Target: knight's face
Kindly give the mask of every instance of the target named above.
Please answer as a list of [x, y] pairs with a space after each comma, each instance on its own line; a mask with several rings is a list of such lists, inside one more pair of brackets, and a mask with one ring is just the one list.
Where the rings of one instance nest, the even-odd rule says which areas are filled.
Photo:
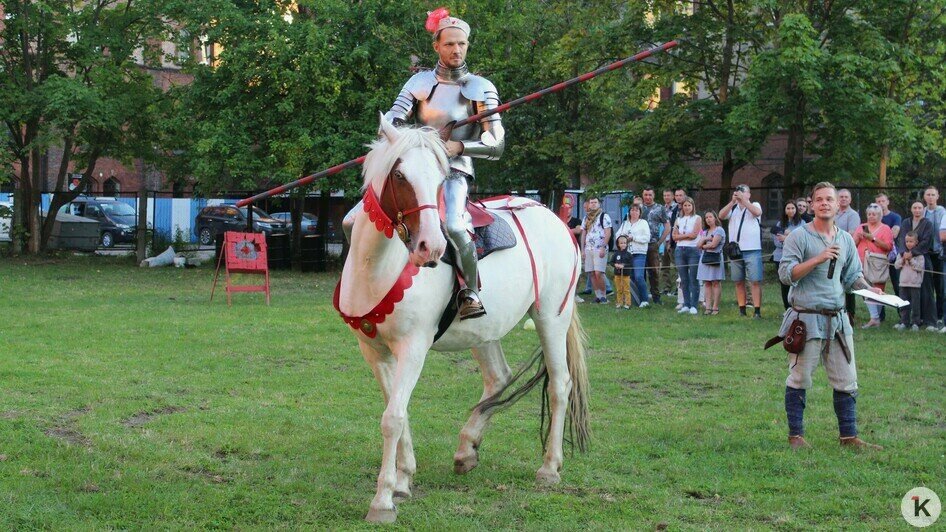
[[467, 36], [463, 31], [457, 28], [447, 28], [441, 31], [437, 39], [433, 44], [434, 50], [438, 53], [440, 62], [446, 66], [452, 68], [457, 68], [464, 64], [469, 44]]

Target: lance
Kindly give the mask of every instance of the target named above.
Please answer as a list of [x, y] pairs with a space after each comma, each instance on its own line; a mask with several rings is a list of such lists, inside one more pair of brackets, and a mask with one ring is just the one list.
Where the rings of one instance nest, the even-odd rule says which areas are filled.
[[[658, 46], [641, 52], [635, 55], [609, 64], [581, 75], [500, 105], [495, 108], [484, 111], [456, 123], [455, 127], [463, 126], [480, 120], [491, 115], [503, 112], [522, 104], [536, 100], [548, 94], [558, 92], [576, 84], [589, 80], [600, 75], [623, 67], [630, 63], [642, 60], [652, 55], [671, 49], [679, 44], [677, 40], [673, 40]], [[262, 199], [281, 194], [298, 187], [307, 185], [320, 178], [332, 175], [351, 167], [363, 164], [366, 154], [357, 158], [283, 185], [239, 201], [236, 205], [242, 207]]]

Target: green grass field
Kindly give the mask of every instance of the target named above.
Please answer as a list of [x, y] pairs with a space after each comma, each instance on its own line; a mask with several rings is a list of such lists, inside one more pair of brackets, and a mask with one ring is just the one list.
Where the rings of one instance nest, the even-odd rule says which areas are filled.
[[[337, 275], [274, 274], [272, 306], [266, 307], [260, 294], [237, 294], [231, 309], [222, 296], [208, 303], [213, 269], [138, 269], [127, 260], [69, 257], [40, 260], [0, 259], [0, 529], [370, 528], [363, 520], [374, 492], [380, 459], [380, 392], [346, 325], [335, 314], [330, 301]], [[425, 529], [704, 529], [910, 529], [899, 514], [901, 496], [922, 484], [946, 497], [946, 337], [929, 333], [896, 333], [888, 322], [883, 329], [855, 333], [861, 394], [858, 406], [862, 437], [885, 446], [881, 452], [858, 454], [838, 448], [830, 388], [821, 369], [808, 396], [807, 433], [814, 450], [795, 454], [787, 450], [783, 400], [786, 358], [781, 349], [761, 350], [762, 343], [778, 330], [780, 302], [776, 285], [766, 286], [765, 320], [738, 319], [728, 282], [721, 316], [677, 316], [670, 307], [617, 312], [612, 306], [579, 305], [591, 342], [589, 358], [593, 438], [590, 453], [566, 457], [560, 486], [537, 489], [533, 477], [541, 462], [537, 392], [495, 418], [480, 450], [480, 467], [464, 477], [452, 474], [452, 458], [459, 430], [482, 391], [477, 366], [468, 353], [431, 354], [409, 409], [418, 461], [413, 500], [399, 505], [398, 526]], [[533, 332], [515, 330], [504, 344], [511, 366], [517, 366], [538, 344]]]

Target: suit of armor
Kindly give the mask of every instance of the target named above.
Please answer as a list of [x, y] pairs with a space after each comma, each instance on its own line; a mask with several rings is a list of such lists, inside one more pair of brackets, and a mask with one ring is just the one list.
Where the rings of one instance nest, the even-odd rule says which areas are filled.
[[[451, 140], [461, 142], [464, 148], [460, 154], [450, 159], [450, 172], [444, 183], [445, 221], [447, 236], [457, 252], [458, 260], [467, 289], [460, 293], [460, 318], [476, 317], [484, 313], [477, 295], [477, 260], [471, 225], [466, 210], [468, 183], [475, 175], [471, 158], [496, 160], [501, 157], [504, 147], [504, 132], [499, 114], [494, 114], [474, 123], [453, 129]], [[501, 104], [494, 84], [484, 78], [470, 73], [465, 64], [457, 68], [449, 68], [439, 63], [436, 70], [421, 72], [411, 77], [403, 87], [385, 118], [399, 126], [410, 122], [439, 129], [453, 121], [459, 121]], [[350, 212], [344, 223], [346, 234], [350, 234], [350, 227], [354, 220]], [[471, 301], [476, 310], [470, 310]]]

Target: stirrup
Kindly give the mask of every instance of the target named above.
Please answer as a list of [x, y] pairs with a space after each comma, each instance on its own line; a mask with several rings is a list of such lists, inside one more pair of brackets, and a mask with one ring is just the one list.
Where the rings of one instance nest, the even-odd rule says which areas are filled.
[[457, 296], [458, 314], [461, 320], [477, 318], [485, 315], [486, 311], [475, 291], [469, 288], [460, 291]]

